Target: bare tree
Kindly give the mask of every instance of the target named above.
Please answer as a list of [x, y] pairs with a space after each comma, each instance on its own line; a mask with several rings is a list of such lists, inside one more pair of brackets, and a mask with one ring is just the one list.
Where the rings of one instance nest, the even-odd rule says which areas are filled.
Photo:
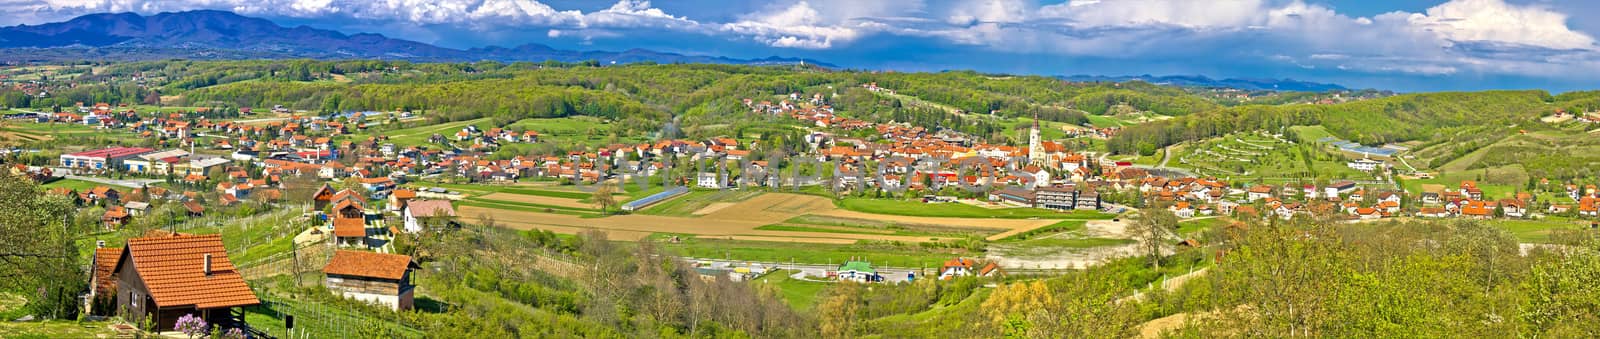
[[1172, 235], [1172, 231], [1177, 225], [1177, 217], [1168, 210], [1159, 208], [1147, 208], [1139, 212], [1139, 216], [1135, 218], [1132, 224], [1132, 229], [1140, 247], [1148, 257], [1152, 267], [1159, 268], [1163, 248], [1166, 244], [1168, 237]]
[[610, 207], [617, 204], [613, 195], [616, 191], [616, 184], [614, 181], [606, 180], [601, 183], [594, 192], [592, 197], [593, 203], [599, 206], [602, 214], [603, 215], [607, 214]]

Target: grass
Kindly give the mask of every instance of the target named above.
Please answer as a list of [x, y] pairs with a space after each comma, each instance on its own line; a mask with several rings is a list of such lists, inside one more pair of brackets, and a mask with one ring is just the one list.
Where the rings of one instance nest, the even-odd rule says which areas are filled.
[[754, 228], [758, 230], [783, 231], [804, 232], [828, 233], [847, 234], [867, 234], [872, 235], [895, 234], [892, 232], [874, 232], [862, 230], [858, 231], [841, 228], [830, 228], [814, 226], [790, 225], [779, 224], [775, 225], [766, 225]]
[[866, 213], [908, 216], [929, 217], [976, 218], [1025, 219], [1110, 219], [1116, 216], [1098, 212], [1078, 211], [1064, 213], [1048, 209], [1030, 208], [1004, 208], [992, 209], [957, 203], [946, 203], [935, 206], [918, 201], [873, 199], [840, 199], [835, 202], [839, 208]]
[[106, 185], [101, 183], [72, 179], [62, 179], [41, 185], [45, 190], [61, 187], [70, 188], [81, 192], [86, 190], [90, 190], [96, 187]]
[[1082, 237], [1074, 233], [1061, 233], [1056, 235], [1006, 243], [1004, 246], [994, 248], [990, 250], [1002, 253], [1007, 256], [1024, 257], [1043, 257], [1090, 248], [1125, 245], [1134, 243], [1136, 241], [1129, 239], [1099, 238], [1093, 237]]
[[[1191, 144], [1181, 150], [1173, 150], [1170, 166], [1189, 168], [1202, 175], [1212, 175], [1220, 177], [1255, 178], [1264, 181], [1284, 180], [1293, 181], [1321, 179], [1326, 180], [1372, 180], [1370, 174], [1346, 167], [1347, 158], [1335, 152], [1331, 146], [1309, 143], [1290, 144], [1268, 137], [1253, 133], [1236, 133]], [[1307, 133], [1316, 134], [1314, 128]]]
[[524, 119], [511, 124], [507, 128], [516, 131], [531, 130], [540, 133], [540, 141], [564, 145], [582, 144], [587, 145], [598, 145], [616, 143], [637, 143], [646, 142], [650, 139], [643, 136], [616, 136], [613, 140], [612, 136], [615, 125], [596, 117], [576, 116], [572, 117]]
[[1081, 230], [1086, 227], [1086, 222], [1079, 220], [1067, 220], [1043, 227], [1015, 234], [1004, 239], [1001, 241], [1016, 241], [1025, 240], [1042, 235], [1067, 232], [1071, 232]]
[[1522, 167], [1518, 165], [1493, 168], [1461, 171], [1442, 171], [1431, 179], [1412, 179], [1403, 181], [1404, 189], [1408, 192], [1422, 192], [1421, 186], [1425, 184], [1439, 184], [1451, 189], [1459, 188], [1462, 181], [1476, 181], [1479, 189], [1483, 190], [1485, 199], [1511, 198], [1520, 186], [1525, 183], [1528, 175]]
[[1318, 125], [1316, 126], [1296, 126], [1290, 127], [1290, 130], [1295, 132], [1298, 137], [1298, 141], [1303, 142], [1314, 142], [1329, 137], [1336, 137], [1323, 126]]
[[585, 217], [596, 217], [600, 216], [598, 211], [577, 209], [565, 207], [540, 205], [536, 204], [522, 203], [504, 203], [489, 201], [469, 199], [455, 202], [459, 206], [468, 206], [495, 209], [524, 211], [531, 210], [537, 210], [541, 212], [548, 213], [569, 215]]
[[714, 203], [745, 201], [762, 193], [754, 191], [727, 191], [721, 190], [715, 191], [695, 190], [681, 196], [651, 206], [636, 213], [651, 215], [693, 217], [693, 213]]
[[853, 244], [848, 245], [709, 239], [696, 238], [691, 235], [680, 235], [680, 243], [662, 243], [661, 247], [688, 257], [725, 259], [730, 258], [763, 262], [790, 262], [810, 264], [839, 264], [854, 258], [864, 259], [876, 265], [888, 265], [898, 267], [937, 267], [944, 261], [957, 256], [970, 255], [961, 250], [942, 250], [911, 246], [890, 247]]
[[485, 130], [493, 127], [486, 124], [491, 121], [487, 118], [428, 125], [424, 123], [420, 126], [391, 130], [352, 134], [351, 137], [358, 140], [367, 138], [367, 134], [381, 134], [389, 137], [389, 141], [397, 145], [410, 146], [427, 144], [427, 139], [436, 133], [443, 135], [449, 140], [455, 140], [454, 133], [470, 125], [476, 125]]
[[1004, 229], [980, 229], [931, 225], [902, 224], [894, 222], [869, 220], [813, 215], [796, 216], [782, 223], [788, 226], [806, 227], [824, 230], [823, 232], [846, 233], [889, 234], [898, 235], [949, 238], [976, 237], [980, 238], [999, 233]]
[[799, 312], [805, 312], [812, 309], [821, 293], [830, 283], [801, 280], [795, 279], [789, 276], [788, 272], [781, 270], [776, 270], [756, 280], [755, 283], [768, 284], [778, 287], [786, 303]]
[[11, 338], [103, 338], [116, 337], [116, 332], [107, 327], [112, 323], [106, 322], [80, 322], [57, 320], [53, 321], [29, 322], [14, 322], [8, 321], [0, 322], [0, 337]]
[[1500, 219], [1485, 221], [1488, 224], [1503, 228], [1514, 235], [1519, 241], [1530, 243], [1547, 243], [1551, 241], [1550, 235], [1552, 230], [1561, 229], [1579, 229], [1585, 225], [1571, 219], [1560, 217], [1550, 217], [1542, 220], [1526, 220]]
[[1185, 236], [1190, 236], [1202, 233], [1210, 229], [1220, 226], [1228, 224], [1229, 220], [1221, 217], [1214, 217], [1216, 218], [1196, 219], [1179, 222], [1178, 227], [1178, 233]]

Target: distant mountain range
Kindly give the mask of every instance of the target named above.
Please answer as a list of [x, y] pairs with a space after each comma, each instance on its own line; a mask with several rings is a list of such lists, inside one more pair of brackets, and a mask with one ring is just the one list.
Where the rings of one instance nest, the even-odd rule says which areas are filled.
[[1192, 87], [1234, 88], [1248, 90], [1302, 91], [1307, 92], [1322, 92], [1338, 90], [1348, 90], [1348, 88], [1334, 84], [1317, 83], [1286, 79], [1214, 79], [1204, 76], [1155, 76], [1149, 75], [1108, 77], [1104, 76], [1075, 75], [1057, 77], [1064, 80], [1082, 82], [1112, 82], [1141, 81], [1155, 84]]
[[[247, 17], [224, 11], [198, 10], [145, 16], [129, 13], [85, 15], [63, 22], [31, 26], [23, 25], [0, 28], [0, 62], [99, 60], [144, 60], [173, 58], [202, 59], [295, 58], [334, 59], [392, 59], [418, 61], [470, 61], [491, 60], [507, 62], [553, 60], [567, 62], [595, 60], [605, 63], [632, 63], [649, 61], [663, 63], [781, 64], [800, 63], [802, 59], [773, 57], [758, 59], [740, 59], [712, 56], [695, 56], [636, 49], [619, 52], [561, 50], [539, 44], [530, 44], [509, 48], [495, 46], [462, 50], [367, 33], [348, 35], [335, 31], [312, 28], [307, 26], [284, 27], [266, 19]], [[805, 63], [828, 67], [832, 65], [804, 59]]]

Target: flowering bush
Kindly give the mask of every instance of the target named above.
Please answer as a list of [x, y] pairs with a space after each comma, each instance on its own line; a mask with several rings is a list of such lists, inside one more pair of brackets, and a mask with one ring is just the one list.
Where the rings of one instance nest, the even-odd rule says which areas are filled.
[[240, 328], [232, 328], [227, 331], [223, 336], [224, 338], [239, 339], [245, 339], [246, 337]]
[[178, 319], [176, 323], [176, 328], [187, 335], [191, 338], [204, 335], [208, 329], [208, 324], [202, 319], [191, 314], [187, 314]]

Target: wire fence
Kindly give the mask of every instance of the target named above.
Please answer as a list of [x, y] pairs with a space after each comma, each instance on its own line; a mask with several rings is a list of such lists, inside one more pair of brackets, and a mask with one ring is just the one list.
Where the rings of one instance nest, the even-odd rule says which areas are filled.
[[[398, 317], [391, 319], [378, 319], [360, 314], [339, 305], [329, 305], [298, 300], [287, 299], [273, 295], [264, 295], [260, 298], [262, 302], [258, 309], [272, 318], [272, 324], [256, 324], [261, 330], [274, 337], [287, 339], [306, 338], [358, 338], [372, 335], [375, 333], [362, 333], [373, 328], [383, 328], [393, 333], [407, 333], [407, 328], [397, 321]], [[289, 315], [295, 317], [293, 329], [286, 327], [286, 319]]]

